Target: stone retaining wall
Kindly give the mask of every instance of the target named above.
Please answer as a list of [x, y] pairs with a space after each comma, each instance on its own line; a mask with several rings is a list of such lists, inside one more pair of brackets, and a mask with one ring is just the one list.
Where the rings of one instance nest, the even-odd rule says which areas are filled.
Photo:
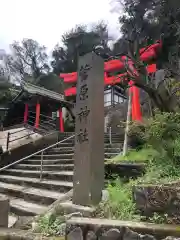
[[143, 186], [139, 185], [140, 186], [134, 186], [132, 190], [133, 193], [133, 197], [136, 204], [136, 208], [144, 215], [150, 217], [156, 212], [161, 214], [165, 214], [170, 217], [174, 219], [174, 223], [180, 223], [179, 213], [180, 211], [180, 187], [176, 187], [156, 185]]
[[76, 240], [74, 239], [83, 240], [137, 240], [142, 240], [140, 239], [147, 240], [158, 240], [167, 238], [167, 236], [174, 236], [168, 239], [180, 239], [180, 229], [179, 225], [155, 224], [140, 222], [124, 221], [104, 219], [80, 218], [72, 218], [66, 221], [66, 240]]
[[[85, 227], [75, 227], [70, 229], [67, 231], [65, 239], [68, 240], [158, 240], [152, 235], [147, 235], [149, 234], [143, 235], [133, 231], [126, 227], [120, 228], [122, 229], [116, 228], [107, 229], [103, 227], [97, 227], [96, 231], [95, 229], [88, 229]], [[170, 240], [175, 240], [180, 239], [180, 238], [171, 237], [167, 237], [163, 239]]]
[[139, 163], [123, 162], [123, 161], [119, 163], [109, 163], [107, 160], [107, 163], [105, 165], [105, 178], [108, 179], [113, 179], [115, 175], [115, 179], [118, 175], [118, 177], [129, 180], [129, 179], [133, 178], [134, 179], [138, 177], [143, 175], [145, 172], [146, 164], [144, 163]]

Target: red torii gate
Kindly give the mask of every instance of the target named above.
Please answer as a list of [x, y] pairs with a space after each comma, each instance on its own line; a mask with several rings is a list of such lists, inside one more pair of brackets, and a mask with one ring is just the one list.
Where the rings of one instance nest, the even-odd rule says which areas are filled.
[[[124, 61], [126, 58], [126, 56], [123, 56], [119, 59], [111, 60], [104, 63], [104, 72], [105, 70], [104, 77], [104, 84], [107, 85], [114, 85], [120, 83], [126, 74], [127, 73], [117, 75], [109, 77], [108, 78], [107, 73], [120, 70], [125, 67], [124, 66]], [[139, 98], [139, 90], [136, 86], [131, 86], [133, 83], [131, 80], [130, 86], [130, 91], [132, 91], [132, 119], [135, 120], [141, 121], [142, 117], [141, 112]], [[140, 59], [146, 63], [153, 59], [153, 58], [157, 57], [157, 52], [161, 47], [162, 46], [161, 42], [158, 42], [145, 48], [140, 49]], [[77, 72], [72, 72], [74, 73], [66, 73], [60, 74], [60, 77], [64, 79], [64, 83], [73, 83], [77, 82]], [[65, 96], [69, 96], [76, 95], [76, 87], [72, 87], [65, 90]], [[150, 64], [152, 65], [147, 66], [147, 72], [152, 73], [156, 71], [156, 64]], [[128, 60], [128, 64], [133, 66], [133, 62]]]

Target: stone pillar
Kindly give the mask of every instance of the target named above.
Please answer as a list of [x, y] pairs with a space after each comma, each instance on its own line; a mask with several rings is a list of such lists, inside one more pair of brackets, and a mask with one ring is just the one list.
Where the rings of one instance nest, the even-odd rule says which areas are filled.
[[9, 199], [6, 197], [0, 195], [0, 227], [7, 228], [8, 226], [8, 222], [9, 208], [10, 208], [9, 203]]
[[64, 132], [64, 126], [63, 115], [62, 108], [60, 108], [59, 111], [59, 128], [60, 132]]
[[28, 121], [28, 104], [25, 104], [24, 117], [24, 123], [25, 125]]
[[101, 196], [104, 185], [104, 62], [101, 57], [92, 52], [80, 57], [78, 67], [78, 80], [77, 85], [76, 108], [76, 124], [75, 131], [76, 135], [75, 140], [75, 153], [73, 197], [73, 202], [84, 206], [98, 204], [101, 200]]
[[36, 130], [39, 126], [40, 116], [40, 105], [38, 102], [36, 105], [36, 112], [35, 125]]

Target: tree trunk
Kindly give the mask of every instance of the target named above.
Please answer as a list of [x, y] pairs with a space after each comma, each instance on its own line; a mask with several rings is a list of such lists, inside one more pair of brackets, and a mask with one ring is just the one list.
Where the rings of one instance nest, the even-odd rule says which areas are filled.
[[138, 82], [138, 84], [136, 81], [135, 85], [146, 92], [149, 96], [150, 98], [153, 102], [156, 107], [162, 112], [172, 112], [174, 111], [172, 106], [171, 105], [171, 101], [166, 102], [168, 101], [167, 100], [168, 96], [167, 95], [165, 100], [161, 95], [161, 94], [157, 89], [153, 89], [147, 85], [142, 84]]
[[128, 147], [128, 138], [129, 126], [131, 118], [131, 107], [132, 99], [132, 95], [131, 91], [129, 91], [129, 95], [128, 106], [127, 115], [126, 126], [124, 139], [123, 150], [123, 156], [126, 156], [127, 155]]

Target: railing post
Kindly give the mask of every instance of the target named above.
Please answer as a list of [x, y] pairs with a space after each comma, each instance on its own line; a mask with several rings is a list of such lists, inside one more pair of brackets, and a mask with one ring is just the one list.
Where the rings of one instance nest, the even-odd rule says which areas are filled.
[[40, 176], [40, 182], [42, 180], [43, 168], [43, 152], [41, 152], [41, 163]]
[[111, 126], [109, 129], [109, 139], [111, 145], [112, 143], [112, 135]]
[[10, 136], [10, 132], [8, 132], [7, 135], [6, 150], [8, 151], [9, 145]]

